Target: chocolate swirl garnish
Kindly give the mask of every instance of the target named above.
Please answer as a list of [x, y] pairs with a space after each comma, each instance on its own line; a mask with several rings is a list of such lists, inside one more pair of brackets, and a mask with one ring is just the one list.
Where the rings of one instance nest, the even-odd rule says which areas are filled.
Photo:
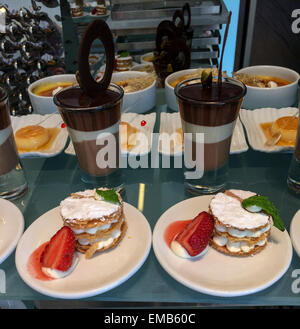
[[187, 22], [188, 23], [184, 24], [184, 28], [187, 30], [189, 29], [191, 22], [191, 11], [189, 3], [185, 3], [183, 7], [182, 8], [182, 13], [184, 18], [185, 16], [185, 10], [187, 13]]
[[[114, 55], [114, 46], [113, 37], [111, 31], [106, 22], [100, 19], [97, 19], [90, 23], [84, 33], [81, 40], [78, 53], [78, 68], [79, 72], [77, 76], [79, 77], [78, 82], [80, 86], [84, 93], [92, 97], [98, 94], [107, 89], [110, 83], [114, 67], [115, 56]], [[98, 82], [93, 78], [90, 71], [89, 60], [89, 56], [92, 44], [95, 39], [98, 39], [102, 42], [105, 49], [106, 57], [106, 65], [104, 74], [101, 80]]]
[[[183, 34], [185, 23], [184, 25], [184, 20], [183, 11], [181, 10], [176, 10], [173, 15], [173, 16], [172, 20], [177, 29], [177, 34], [181, 36]], [[179, 19], [179, 21], [176, 25], [176, 21], [178, 17]]]
[[169, 42], [177, 37], [177, 29], [175, 25], [172, 21], [166, 20], [164, 20], [159, 24], [157, 28], [156, 39], [156, 48], [159, 53], [164, 47], [163, 44], [163, 39], [164, 41], [166, 36], [168, 39]]
[[222, 49], [220, 63], [218, 74], [218, 85], [221, 86], [222, 82], [222, 69], [223, 57], [226, 44], [228, 33], [229, 28], [231, 19], [231, 16], [232, 12], [230, 11], [229, 10], [227, 23], [225, 31], [223, 44]]

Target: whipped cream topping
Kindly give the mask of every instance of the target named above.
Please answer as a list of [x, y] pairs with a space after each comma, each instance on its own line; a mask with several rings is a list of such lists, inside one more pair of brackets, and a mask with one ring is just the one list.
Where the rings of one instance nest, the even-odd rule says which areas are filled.
[[262, 226], [269, 224], [269, 216], [263, 213], [251, 213], [243, 208], [240, 201], [233, 197], [227, 195], [223, 193], [219, 193], [211, 200], [210, 207], [212, 213], [223, 225], [227, 225], [239, 229], [255, 229]]
[[71, 274], [72, 271], [74, 270], [78, 263], [79, 258], [77, 254], [75, 252], [74, 254], [72, 264], [70, 268], [66, 271], [63, 271], [46, 267], [42, 267], [42, 272], [48, 276], [52, 278], [57, 279], [65, 277]]
[[87, 191], [75, 193], [82, 195], [82, 198], [77, 198], [69, 197], [64, 200], [60, 203], [60, 212], [64, 219], [69, 220], [76, 220], [99, 219], [104, 221], [106, 216], [108, 216], [114, 213], [119, 210], [120, 206], [119, 204], [115, 204], [108, 202], [96, 199], [94, 195], [96, 194], [95, 190], [87, 190]]
[[205, 249], [199, 254], [195, 256], [190, 256], [186, 249], [185, 248], [181, 246], [181, 244], [174, 240], [171, 243], [171, 250], [178, 256], [182, 258], [188, 258], [186, 259], [200, 257], [204, 255], [208, 250], [209, 246], [207, 245]]

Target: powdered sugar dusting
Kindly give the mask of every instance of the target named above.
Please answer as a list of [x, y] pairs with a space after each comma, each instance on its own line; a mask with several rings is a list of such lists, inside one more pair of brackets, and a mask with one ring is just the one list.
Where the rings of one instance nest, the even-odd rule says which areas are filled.
[[256, 195], [256, 193], [249, 191], [240, 190], [234, 189], [230, 189], [229, 191], [240, 198], [243, 199], [243, 200]]
[[76, 192], [76, 194], [81, 196], [81, 198], [77, 198], [69, 197], [64, 200], [60, 203], [60, 208], [61, 214], [65, 220], [76, 220], [99, 219], [104, 221], [106, 216], [110, 216], [111, 215], [119, 210], [120, 206], [119, 204], [115, 204], [101, 200], [95, 198], [95, 189], [93, 190], [88, 190], [80, 192]]
[[[246, 210], [241, 206], [241, 202], [237, 199], [233, 197], [227, 195], [223, 193], [219, 193], [211, 200], [210, 206], [212, 213], [221, 222], [225, 225], [228, 225], [240, 229], [255, 229], [261, 226], [263, 226], [269, 223], [269, 217], [263, 213], [251, 213]], [[234, 189], [230, 191], [234, 194]]]

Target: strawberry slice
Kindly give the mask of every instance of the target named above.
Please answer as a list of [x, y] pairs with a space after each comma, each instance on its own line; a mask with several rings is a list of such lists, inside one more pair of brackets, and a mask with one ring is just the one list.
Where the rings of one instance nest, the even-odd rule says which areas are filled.
[[206, 248], [208, 244], [214, 228], [214, 221], [211, 215], [207, 212], [203, 211], [196, 216], [191, 223], [186, 226], [183, 231], [178, 234], [175, 239], [180, 245], [186, 249], [190, 256], [195, 256], [199, 254]]
[[75, 250], [76, 243], [75, 242], [75, 238], [74, 234], [70, 228], [64, 225], [51, 239], [49, 243], [44, 250], [40, 258], [40, 262], [43, 268], [44, 267], [65, 271], [71, 267]]

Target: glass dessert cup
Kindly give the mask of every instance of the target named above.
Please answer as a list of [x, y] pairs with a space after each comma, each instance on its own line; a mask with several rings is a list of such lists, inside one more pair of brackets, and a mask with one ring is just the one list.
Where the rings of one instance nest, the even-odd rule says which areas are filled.
[[81, 178], [84, 183], [89, 184], [95, 187], [107, 187], [119, 190], [123, 189], [123, 182], [119, 167], [119, 125], [121, 117], [121, 106], [124, 93], [122, 88], [114, 84], [110, 84], [108, 89], [93, 97], [84, 94], [79, 86], [70, 87], [62, 90], [54, 96], [54, 101], [66, 125], [75, 150], [79, 165], [83, 172]]
[[0, 198], [9, 199], [14, 199], [23, 195], [27, 190], [27, 183], [19, 160], [19, 156], [17, 150], [14, 138], [13, 130], [11, 125], [10, 114], [8, 104], [8, 95], [5, 89], [0, 87]]
[[196, 194], [210, 194], [224, 189], [227, 181], [228, 161], [232, 136], [236, 120], [244, 97], [246, 93], [246, 86], [241, 82], [228, 78], [222, 78], [221, 89], [215, 81], [209, 88], [203, 88], [203, 84], [199, 83], [199, 78], [194, 78], [183, 81], [176, 86], [174, 91], [178, 101], [184, 136], [185, 187], [190, 192]]

